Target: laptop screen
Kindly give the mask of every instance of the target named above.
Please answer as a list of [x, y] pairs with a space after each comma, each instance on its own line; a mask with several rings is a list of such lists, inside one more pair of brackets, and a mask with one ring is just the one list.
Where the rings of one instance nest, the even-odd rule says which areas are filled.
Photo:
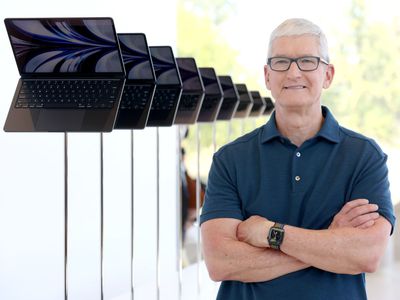
[[167, 85], [171, 84], [172, 85], [179, 85], [181, 84], [175, 61], [171, 47], [167, 46], [150, 46], [150, 51], [157, 80], [157, 84]]
[[199, 68], [199, 72], [200, 72], [205, 89], [205, 93], [208, 94], [214, 94], [221, 95], [222, 93], [220, 85], [217, 77], [215, 72], [213, 68]]
[[72, 73], [81, 75], [85, 75], [107, 73], [123, 73], [124, 70], [112, 18], [47, 18], [45, 19], [6, 19], [5, 22], [18, 67], [21, 74], [34, 74], [38, 73], [45, 74], [68, 74]]
[[130, 34], [118, 34], [119, 41], [124, 63], [127, 76], [127, 79], [132, 80], [155, 80], [155, 77], [147, 43], [145, 35], [140, 33], [134, 33]]
[[183, 91], [202, 91], [203, 89], [202, 83], [200, 78], [196, 64], [194, 59], [192, 58], [177, 58], [176, 60], [181, 78], [183, 86]]
[[237, 98], [237, 94], [231, 78], [230, 76], [219, 76], [220, 81], [222, 89], [223, 89], [225, 99], [226, 98]]

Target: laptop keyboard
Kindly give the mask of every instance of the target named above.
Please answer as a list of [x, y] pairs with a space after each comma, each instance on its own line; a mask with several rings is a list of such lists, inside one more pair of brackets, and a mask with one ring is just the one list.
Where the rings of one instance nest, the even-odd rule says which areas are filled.
[[182, 94], [181, 97], [179, 106], [179, 110], [182, 111], [192, 111], [196, 109], [198, 102], [199, 98], [199, 95], [190, 95]]
[[152, 105], [151, 110], [172, 110], [177, 100], [180, 91], [176, 89], [156, 89], [155, 95], [154, 96]]
[[137, 85], [125, 85], [121, 101], [120, 108], [126, 110], [143, 110], [148, 102], [150, 97], [152, 94], [153, 86]]
[[16, 108], [71, 108], [75, 109], [80, 108], [112, 108], [117, 100], [119, 88], [121, 80], [23, 80], [16, 104]]

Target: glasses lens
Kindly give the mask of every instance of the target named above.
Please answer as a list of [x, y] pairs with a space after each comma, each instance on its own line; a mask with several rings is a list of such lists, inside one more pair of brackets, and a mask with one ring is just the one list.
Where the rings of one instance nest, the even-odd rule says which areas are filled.
[[278, 57], [274, 57], [276, 58], [271, 58], [270, 65], [273, 70], [280, 71], [284, 71], [288, 69], [290, 65], [291, 62], [290, 59]]
[[302, 57], [297, 60], [299, 68], [304, 71], [311, 71], [317, 69], [318, 65], [319, 62], [318, 57]]

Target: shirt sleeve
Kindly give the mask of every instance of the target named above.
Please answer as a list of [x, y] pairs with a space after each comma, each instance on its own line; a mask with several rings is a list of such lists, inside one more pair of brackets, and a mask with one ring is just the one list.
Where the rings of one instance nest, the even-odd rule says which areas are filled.
[[351, 199], [366, 198], [371, 203], [377, 204], [379, 208], [378, 213], [389, 221], [392, 226], [391, 235], [395, 225], [395, 217], [389, 187], [387, 160], [387, 155], [382, 152], [375, 151], [366, 161], [363, 168], [357, 177], [351, 195]]
[[241, 207], [241, 202], [236, 188], [234, 172], [234, 166], [230, 164], [228, 159], [215, 154], [213, 158], [213, 162], [210, 170], [202, 213], [200, 217], [200, 222], [201, 224], [211, 219], [220, 218], [233, 218], [241, 220], [244, 219]]

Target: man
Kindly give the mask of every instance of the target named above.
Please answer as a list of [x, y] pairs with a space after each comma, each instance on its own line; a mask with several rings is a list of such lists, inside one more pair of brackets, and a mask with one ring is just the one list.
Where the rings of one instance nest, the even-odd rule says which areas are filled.
[[275, 111], [265, 125], [221, 148], [214, 156], [209, 178], [201, 222], [204, 256], [210, 276], [213, 280], [222, 281], [217, 299], [229, 300], [234, 299], [335, 299], [366, 299], [365, 272], [374, 272], [384, 252], [395, 221], [390, 196], [386, 161], [387, 157], [374, 141], [340, 126], [327, 108], [321, 105], [321, 91], [329, 88], [334, 76], [334, 67], [329, 62], [326, 38], [318, 26], [304, 19], [289, 19], [276, 28], [270, 38], [267, 64], [264, 68], [266, 85], [275, 100]]

